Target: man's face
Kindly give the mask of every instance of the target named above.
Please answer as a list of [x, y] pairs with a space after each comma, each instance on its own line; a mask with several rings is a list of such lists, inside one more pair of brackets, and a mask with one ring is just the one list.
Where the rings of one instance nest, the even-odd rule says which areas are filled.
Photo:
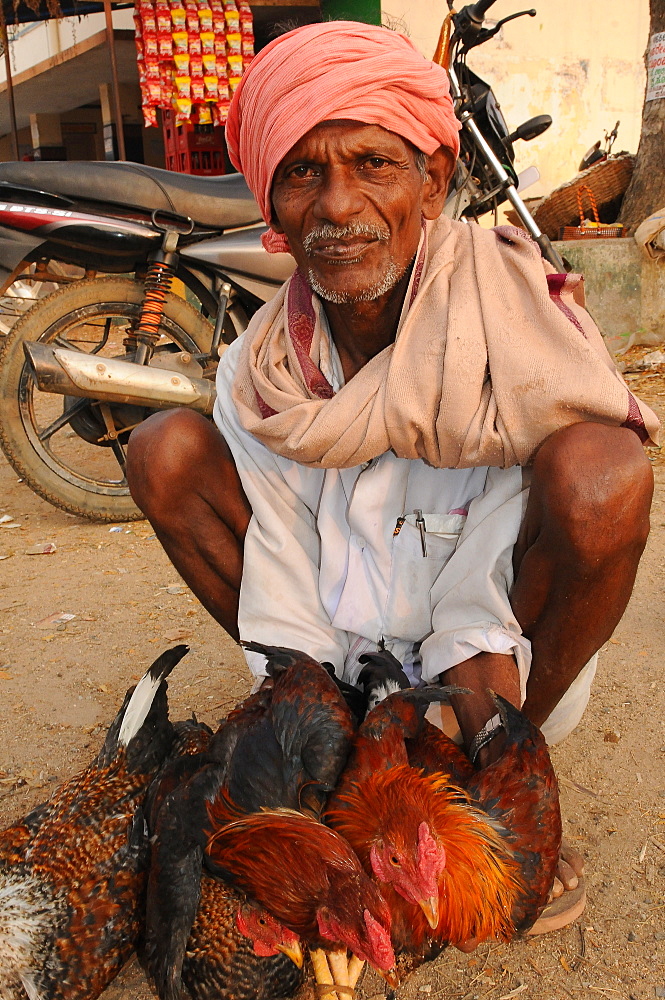
[[420, 238], [423, 206], [429, 207], [427, 196], [428, 186], [417, 166], [415, 150], [402, 139], [379, 126], [335, 120], [314, 126], [286, 155], [275, 172], [272, 196], [276, 227], [286, 235], [297, 263], [318, 295], [333, 302], [368, 301], [382, 296], [397, 284], [413, 260]]

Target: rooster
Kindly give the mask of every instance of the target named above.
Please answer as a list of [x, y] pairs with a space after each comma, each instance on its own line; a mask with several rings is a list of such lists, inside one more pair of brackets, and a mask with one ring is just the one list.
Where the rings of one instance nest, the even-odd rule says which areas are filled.
[[162, 654], [135, 687], [129, 691], [94, 762], [55, 791], [50, 799], [0, 836], [0, 996], [5, 1000], [95, 1000], [115, 977], [134, 950], [141, 927], [148, 851], [142, 807], [149, 784], [172, 746], [173, 730], [168, 718], [165, 678], [189, 649], [182, 644]]
[[[536, 916], [545, 901], [558, 855], [556, 785], [549, 761], [541, 755], [542, 738], [515, 708], [496, 698], [508, 735], [504, 764], [476, 775], [465, 789], [450, 783], [446, 763], [426, 774], [410, 764], [406, 745], [416, 746], [425, 726], [424, 715], [430, 700], [440, 700], [440, 689], [394, 693], [371, 712], [357, 735], [352, 754], [324, 818], [348, 839], [367, 870], [380, 884], [391, 909], [395, 950], [410, 959], [401, 963], [406, 969], [436, 955], [445, 944], [496, 938], [506, 941]], [[536, 856], [527, 852], [529, 832], [532, 842], [546, 847], [543, 875], [535, 872]], [[421, 757], [431, 754], [434, 740], [430, 737], [428, 748], [421, 748]], [[537, 824], [544, 819], [553, 829], [540, 830]], [[514, 784], [510, 789], [505, 778], [509, 774]], [[458, 775], [466, 770], [459, 762]], [[535, 802], [540, 794], [542, 808]]]
[[504, 747], [499, 759], [476, 772], [464, 753], [452, 741], [427, 723], [416, 739], [408, 742], [409, 763], [424, 767], [427, 774], [445, 770], [462, 786], [475, 807], [481, 810], [500, 833], [519, 866], [522, 887], [513, 904], [511, 919], [517, 931], [526, 931], [533, 925], [545, 906], [553, 883], [560, 854], [562, 831], [557, 782], [545, 740], [540, 731], [520, 710], [498, 695], [492, 694], [506, 735]]

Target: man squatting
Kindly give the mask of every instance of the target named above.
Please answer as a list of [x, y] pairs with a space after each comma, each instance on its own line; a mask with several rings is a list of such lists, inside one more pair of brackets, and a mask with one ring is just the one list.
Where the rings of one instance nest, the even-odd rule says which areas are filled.
[[[272, 42], [252, 62], [232, 102], [226, 131], [231, 160], [243, 172], [270, 228], [266, 249], [292, 253], [298, 269], [220, 360], [214, 424], [183, 408], [154, 415], [132, 433], [128, 469], [130, 488], [177, 570], [213, 617], [232, 637], [294, 647], [328, 662], [350, 683], [358, 677], [360, 655], [382, 643], [399, 658], [414, 683], [444, 680], [475, 692], [452, 701], [466, 747], [495, 713], [488, 687], [520, 706], [554, 743], [574, 729], [587, 705], [598, 650], [611, 635], [626, 606], [649, 529], [652, 472], [642, 446], [658, 433], [655, 415], [631, 394], [615, 369], [597, 329], [580, 304], [581, 277], [553, 274], [526, 233], [507, 226], [486, 230], [441, 215], [460, 144], [445, 70], [425, 59], [403, 35], [351, 21], [302, 26]], [[568, 905], [581, 873], [580, 858], [571, 854], [559, 865], [560, 925], [578, 915], [584, 900]], [[477, 758], [485, 766], [502, 751], [499, 729]], [[253, 674], [263, 674], [263, 656], [246, 654]]]

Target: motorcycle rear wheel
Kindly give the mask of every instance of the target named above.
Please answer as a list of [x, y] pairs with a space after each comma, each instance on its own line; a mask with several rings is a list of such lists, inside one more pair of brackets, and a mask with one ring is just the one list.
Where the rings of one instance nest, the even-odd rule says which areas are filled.
[[[77, 400], [37, 390], [22, 352], [24, 341], [39, 341], [114, 358], [123, 355], [122, 339], [130, 323], [139, 316], [144, 288], [128, 278], [107, 277], [80, 281], [60, 289], [37, 303], [10, 331], [0, 352], [0, 445], [17, 474], [44, 500], [74, 515], [100, 521], [134, 521], [144, 517], [131, 498], [124, 476], [111, 448], [94, 444], [95, 404], [72, 419], [78, 430], [72, 429], [72, 421], [61, 422], [63, 415]], [[195, 353], [209, 350], [213, 331], [211, 324], [187, 302], [170, 292], [165, 304], [157, 351], [173, 349]], [[110, 404], [126, 428], [120, 440], [125, 444], [131, 429], [153, 411], [137, 407], [125, 408]]]

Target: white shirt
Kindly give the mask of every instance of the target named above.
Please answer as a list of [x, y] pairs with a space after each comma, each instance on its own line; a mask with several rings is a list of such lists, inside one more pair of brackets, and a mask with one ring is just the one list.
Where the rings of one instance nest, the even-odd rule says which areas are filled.
[[[413, 643], [421, 643], [422, 679], [428, 682], [453, 665], [482, 650], [516, 654], [525, 686], [530, 660], [530, 644], [522, 635], [507, 598], [512, 582], [512, 554], [528, 496], [522, 469], [434, 469], [420, 460], [398, 459], [391, 451], [358, 468], [335, 470], [311, 469], [274, 454], [241, 426], [231, 396], [231, 384], [240, 345], [238, 341], [224, 353], [217, 375], [218, 398], [213, 418], [229, 445], [253, 513], [246, 538], [239, 615], [241, 638], [303, 649], [315, 658], [332, 662], [338, 674], [353, 683], [359, 671], [358, 655], [382, 641], [412, 671]], [[341, 383], [341, 367], [331, 338], [331, 371], [325, 373], [335, 390]], [[255, 674], [263, 673], [263, 657], [247, 653], [248, 664]]]

